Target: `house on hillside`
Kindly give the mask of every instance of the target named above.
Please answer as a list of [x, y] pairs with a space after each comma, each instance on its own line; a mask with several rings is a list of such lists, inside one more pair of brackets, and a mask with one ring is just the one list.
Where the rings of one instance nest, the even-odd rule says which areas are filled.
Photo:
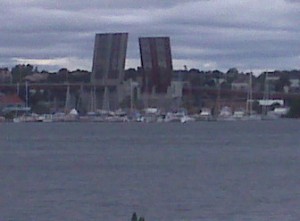
[[296, 74], [291, 74], [289, 77], [289, 92], [300, 92], [300, 75]]
[[275, 72], [267, 72], [263, 73], [265, 74], [265, 79], [263, 83], [264, 85], [264, 89], [267, 85], [267, 88], [264, 90], [269, 90], [267, 91], [272, 92], [276, 91], [276, 87], [277, 81], [278, 83], [283, 76], [283, 74], [282, 73], [278, 71], [273, 71]]
[[48, 77], [49, 74], [43, 73], [44, 74], [40, 73], [34, 73], [30, 75], [26, 75], [28, 76], [24, 77], [24, 81], [26, 81], [30, 83], [38, 83], [47, 81]]
[[291, 92], [299, 92], [300, 90], [300, 79], [298, 78], [292, 78], [288, 81], [290, 81], [290, 87], [289, 85], [290, 91]]
[[243, 75], [239, 74], [237, 79], [232, 82], [231, 87], [232, 90], [247, 91], [249, 90], [249, 76], [245, 75]]
[[12, 81], [12, 75], [10, 71], [9, 72], [8, 68], [0, 68], [0, 83], [11, 83]]
[[26, 112], [30, 111], [30, 107], [26, 107], [26, 105], [24, 101], [16, 94], [10, 94], [6, 95], [4, 94], [0, 94], [0, 110], [2, 114], [7, 114], [11, 112]]

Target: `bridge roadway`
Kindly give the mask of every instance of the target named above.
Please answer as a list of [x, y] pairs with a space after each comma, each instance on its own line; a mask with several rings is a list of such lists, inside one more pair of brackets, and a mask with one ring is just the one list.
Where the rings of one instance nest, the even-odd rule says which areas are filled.
[[[215, 97], [219, 96], [223, 98], [240, 98], [247, 99], [247, 91], [236, 90], [224, 89], [219, 90], [214, 88], [200, 87], [189, 87], [183, 89], [183, 95], [199, 95], [202, 97], [208, 98]], [[78, 83], [29, 83], [28, 86], [29, 89], [42, 90], [47, 90], [66, 91], [69, 85], [71, 91], [75, 90], [79, 90], [82, 88], [86, 90], [94, 88], [104, 90], [104, 84]], [[273, 92], [269, 94], [269, 99], [284, 99], [282, 100], [300, 99], [300, 93], [283, 93]], [[25, 82], [20, 84], [0, 84], [0, 91], [4, 92], [9, 91], [17, 90], [17, 88], [22, 89], [26, 88]], [[253, 99], [263, 99], [264, 95], [264, 92], [253, 92], [252, 95]], [[113, 84], [108, 86], [114, 86]]]
[[[248, 95], [248, 91], [237, 90], [225, 89], [221, 89], [219, 90], [214, 88], [200, 87], [195, 87], [189, 88], [191, 87], [187, 88], [184, 88], [183, 93], [186, 94], [191, 94], [195, 95], [199, 94], [204, 97], [215, 97], [219, 96], [221, 98], [238, 98], [247, 99]], [[271, 99], [278, 99], [287, 100], [296, 99], [300, 99], [300, 93], [288, 93], [270, 92], [268, 96], [270, 100]], [[256, 100], [263, 99], [265, 93], [263, 92], [252, 92], [252, 98]]]
[[[62, 91], [66, 91], [68, 87], [73, 91], [74, 90], [80, 90], [81, 88], [86, 89], [96, 88], [99, 89], [104, 89], [104, 88], [103, 84], [80, 83], [79, 83], [28, 83], [27, 85], [29, 89], [42, 90], [51, 90]], [[20, 84], [0, 84], [0, 91], [10, 91], [17, 90], [17, 88], [22, 89], [24, 89], [26, 86], [25, 82]], [[108, 87], [112, 87], [115, 85], [108, 85]]]

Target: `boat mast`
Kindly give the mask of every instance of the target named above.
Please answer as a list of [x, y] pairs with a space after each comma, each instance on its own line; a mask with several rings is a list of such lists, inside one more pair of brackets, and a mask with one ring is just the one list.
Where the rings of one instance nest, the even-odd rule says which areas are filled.
[[110, 99], [109, 101], [110, 97], [110, 94], [108, 86], [105, 86], [104, 88], [103, 103], [103, 110], [105, 110], [109, 111], [110, 109]]
[[68, 83], [67, 88], [66, 94], [65, 107], [65, 112], [67, 113], [69, 110], [70, 96], [70, 86]]
[[90, 90], [90, 112], [95, 112], [96, 110], [96, 86], [94, 85]]
[[26, 80], [25, 85], [25, 105], [27, 109], [28, 106], [28, 83]]
[[262, 115], [267, 115], [268, 108], [269, 96], [269, 88], [268, 75], [268, 71], [266, 71], [264, 85], [264, 91], [263, 100]]
[[219, 113], [220, 115], [221, 107], [220, 101], [221, 99], [221, 89], [220, 80], [221, 79], [217, 78], [217, 97], [216, 104], [215, 117], [218, 117]]
[[246, 109], [246, 113], [247, 115], [251, 115], [253, 110], [253, 97], [252, 92], [253, 94], [252, 87], [252, 72], [250, 72], [249, 75], [249, 79], [248, 92], [247, 96]]
[[133, 109], [133, 102], [134, 104], [133, 99], [134, 97], [133, 92], [134, 92], [132, 79], [130, 77], [130, 110], [132, 113]]
[[20, 86], [19, 82], [17, 82], [17, 86], [16, 91], [17, 95], [20, 96]]
[[94, 112], [94, 101], [93, 94], [93, 90], [94, 89], [90, 88], [90, 107], [89, 111], [92, 112]]

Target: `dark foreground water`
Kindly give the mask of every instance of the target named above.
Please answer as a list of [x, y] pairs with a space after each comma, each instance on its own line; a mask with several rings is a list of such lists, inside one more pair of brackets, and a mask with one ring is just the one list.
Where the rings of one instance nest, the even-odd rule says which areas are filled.
[[112, 124], [96, 123], [4, 124], [0, 124], [0, 221], [125, 221], [130, 219], [133, 212], [145, 216], [146, 221], [236, 221], [244, 220], [263, 221], [300, 221], [300, 120], [280, 120], [278, 121], [236, 122], [203, 122], [187, 124]]

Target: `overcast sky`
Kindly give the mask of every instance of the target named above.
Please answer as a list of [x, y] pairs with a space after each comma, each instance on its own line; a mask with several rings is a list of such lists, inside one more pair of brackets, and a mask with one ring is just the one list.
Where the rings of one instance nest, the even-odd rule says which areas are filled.
[[1, 0], [0, 16], [0, 67], [10, 67], [20, 63], [36, 65], [41, 69], [54, 70], [65, 67], [71, 70], [80, 69], [91, 70], [95, 33], [116, 32], [129, 32], [129, 37], [126, 66], [135, 68], [140, 65], [138, 42], [138, 37], [157, 36], [170, 36], [174, 69], [183, 69], [184, 64], [189, 68], [197, 68], [201, 70], [217, 70], [226, 71], [233, 66], [242, 71], [254, 70], [253, 71], [281, 69], [300, 69], [300, 0], [139, 0]]

